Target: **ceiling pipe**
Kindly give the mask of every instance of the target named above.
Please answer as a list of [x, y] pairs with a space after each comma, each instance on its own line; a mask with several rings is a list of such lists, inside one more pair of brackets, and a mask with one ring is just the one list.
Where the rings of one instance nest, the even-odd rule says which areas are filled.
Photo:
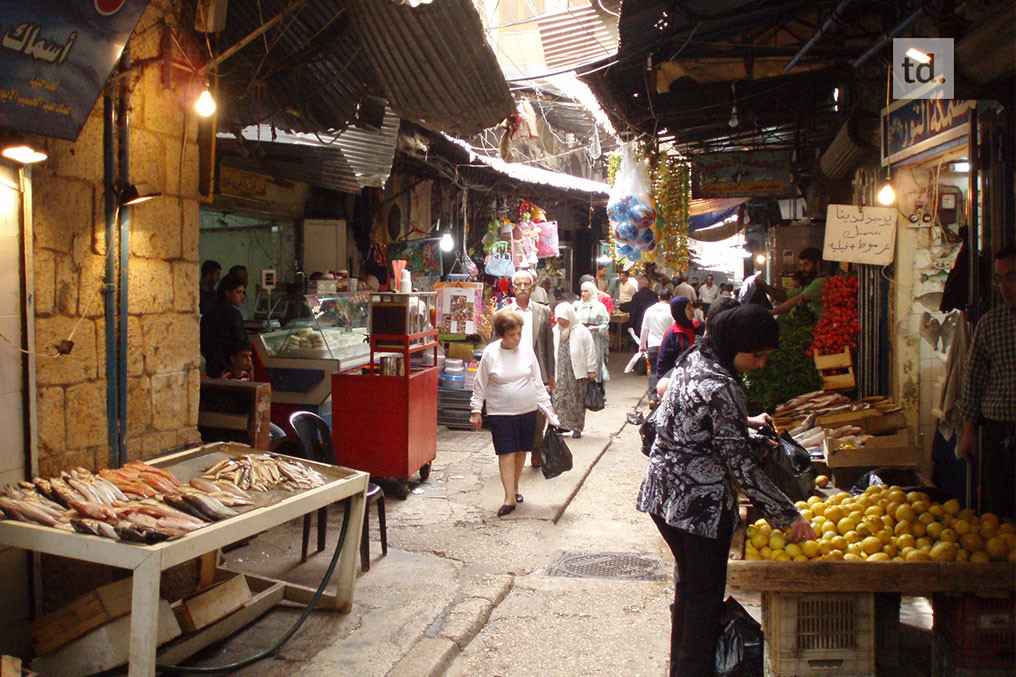
[[880, 38], [862, 55], [851, 64], [854, 69], [859, 68], [882, 49], [889, 41], [897, 36], [908, 28], [921, 17], [925, 10], [923, 4], [888, 33]]
[[841, 18], [845, 10], [854, 0], [841, 0], [826, 20], [816, 31], [808, 41], [783, 69], [784, 74], [789, 72], [806, 54]]

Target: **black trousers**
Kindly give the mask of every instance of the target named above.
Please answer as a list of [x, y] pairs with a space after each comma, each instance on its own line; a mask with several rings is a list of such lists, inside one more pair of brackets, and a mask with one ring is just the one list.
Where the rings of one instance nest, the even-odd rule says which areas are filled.
[[991, 512], [1002, 518], [1013, 519], [1016, 515], [1016, 492], [1014, 488], [1016, 482], [1016, 424], [982, 419], [981, 424], [980, 479], [979, 512]]
[[661, 346], [647, 347], [647, 358], [649, 362], [649, 374], [647, 395], [650, 402], [655, 402], [660, 399], [656, 391], [656, 388], [660, 377], [656, 370], [656, 364]]
[[713, 674], [717, 641], [720, 633], [726, 578], [727, 562], [733, 527], [730, 519], [723, 519], [718, 539], [714, 539], [693, 535], [673, 527], [655, 515], [651, 515], [661, 534], [672, 551], [675, 559], [675, 598], [672, 610], [670, 677], [706, 677]]

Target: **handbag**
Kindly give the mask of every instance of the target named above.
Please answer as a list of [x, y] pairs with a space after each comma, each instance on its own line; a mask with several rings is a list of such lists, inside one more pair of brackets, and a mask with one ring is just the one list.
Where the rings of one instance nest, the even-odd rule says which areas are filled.
[[515, 267], [512, 261], [509, 243], [504, 241], [498, 241], [491, 247], [489, 256], [485, 266], [485, 272], [489, 275], [496, 277], [500, 277], [511, 278], [515, 272]]
[[561, 434], [561, 429], [548, 424], [543, 441], [541, 470], [545, 479], [551, 479], [573, 468], [573, 457]]
[[584, 405], [587, 410], [594, 411], [599, 411], [605, 408], [605, 395], [602, 383], [590, 381], [587, 387], [584, 401]]

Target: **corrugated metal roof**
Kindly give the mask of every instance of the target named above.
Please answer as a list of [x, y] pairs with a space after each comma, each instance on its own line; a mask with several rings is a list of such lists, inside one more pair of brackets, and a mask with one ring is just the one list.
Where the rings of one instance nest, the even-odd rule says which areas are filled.
[[537, 19], [543, 46], [544, 56], [547, 67], [554, 71], [576, 66], [607, 57], [617, 53], [617, 37], [609, 30], [600, 13], [591, 6], [567, 8], [559, 12], [546, 14]]
[[485, 38], [480, 17], [471, 0], [440, 0], [413, 8], [379, 0], [348, 0], [354, 28], [389, 103], [401, 117], [413, 120], [433, 129], [468, 135], [496, 124], [515, 111], [515, 105], [499, 65]]
[[296, 132], [323, 132], [341, 130], [355, 117], [359, 103], [371, 95], [384, 95], [400, 117], [415, 120], [433, 128], [463, 134], [476, 133], [501, 121], [516, 109], [504, 77], [484, 37], [479, 15], [470, 0], [440, 0], [415, 8], [381, 0], [311, 0], [291, 10], [291, 0], [262, 0], [230, 3], [226, 29], [218, 42], [221, 52], [281, 13], [282, 19], [219, 66], [224, 113], [237, 128], [267, 122]]
[[274, 132], [270, 126], [262, 125], [245, 128], [242, 133], [244, 139], [257, 143], [259, 153], [242, 155], [237, 140], [232, 135], [220, 134], [220, 161], [228, 166], [260, 173], [268, 172], [286, 179], [301, 181], [315, 186], [357, 194], [363, 187], [384, 187], [391, 169], [401, 120], [387, 107], [382, 129], [374, 132], [351, 127], [334, 136], [317, 134]]

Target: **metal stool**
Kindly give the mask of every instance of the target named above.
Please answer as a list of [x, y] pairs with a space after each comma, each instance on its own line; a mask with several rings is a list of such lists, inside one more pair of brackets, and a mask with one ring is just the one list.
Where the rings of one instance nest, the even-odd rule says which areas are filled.
[[[311, 412], [296, 412], [288, 419], [296, 434], [301, 457], [310, 460], [335, 465], [335, 457], [330, 430], [324, 420]], [[377, 503], [379, 523], [383, 555], [387, 554], [387, 534], [383, 492], [379, 486], [373, 483], [368, 483], [360, 548], [361, 552], [361, 567], [363, 571], [369, 571], [369, 508], [371, 503]], [[317, 510], [317, 553], [325, 548], [327, 517], [327, 507]], [[311, 514], [304, 516], [301, 552], [301, 564], [307, 560], [311, 523]]]

